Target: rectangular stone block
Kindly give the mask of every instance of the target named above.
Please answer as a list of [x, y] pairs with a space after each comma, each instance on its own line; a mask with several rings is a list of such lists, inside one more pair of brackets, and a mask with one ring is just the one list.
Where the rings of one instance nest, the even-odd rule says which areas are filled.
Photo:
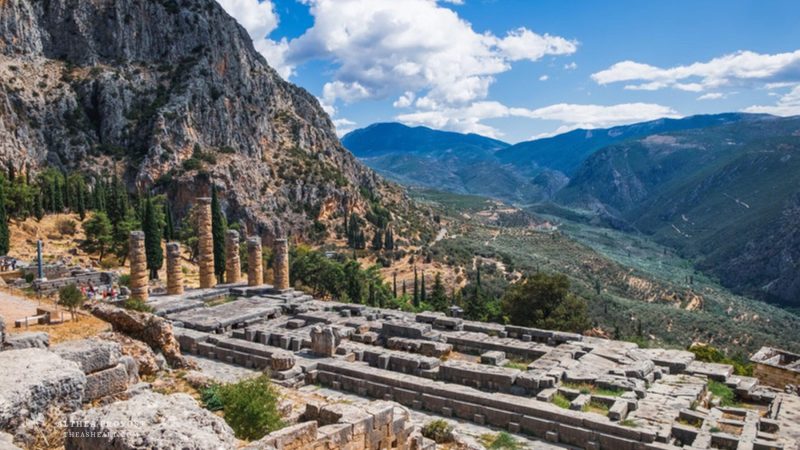
[[84, 402], [87, 402], [111, 395], [123, 392], [127, 389], [129, 379], [126, 368], [122, 363], [112, 368], [93, 373], [87, 376], [87, 381], [84, 396]]

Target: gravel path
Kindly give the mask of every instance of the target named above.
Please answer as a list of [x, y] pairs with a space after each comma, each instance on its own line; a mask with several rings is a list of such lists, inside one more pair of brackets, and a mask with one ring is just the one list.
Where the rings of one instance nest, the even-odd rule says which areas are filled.
[[26, 317], [35, 315], [38, 302], [14, 295], [4, 291], [0, 291], [0, 317], [3, 317], [6, 324], [7, 328], [13, 328], [14, 321]]

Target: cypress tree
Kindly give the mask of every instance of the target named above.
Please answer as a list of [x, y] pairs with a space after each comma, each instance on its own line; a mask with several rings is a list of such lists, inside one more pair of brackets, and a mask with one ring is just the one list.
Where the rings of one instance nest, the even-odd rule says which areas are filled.
[[10, 234], [8, 220], [5, 203], [5, 192], [2, 186], [0, 186], [0, 256], [5, 256], [8, 252], [10, 248]]
[[383, 243], [383, 239], [382, 234], [380, 229], [376, 229], [372, 242], [372, 246], [373, 250], [378, 251], [382, 250]]
[[57, 180], [53, 177], [48, 180], [49, 207], [47, 208], [53, 213], [57, 213], [57, 202], [56, 198], [57, 186]]
[[56, 173], [54, 177], [53, 193], [54, 197], [54, 208], [56, 213], [60, 213], [64, 211], [64, 206], [63, 187], [64, 181], [60, 174], [61, 173]]
[[163, 225], [160, 220], [160, 217], [152, 199], [148, 196], [145, 201], [142, 221], [142, 225], [145, 235], [145, 248], [146, 252], [147, 266], [150, 271], [150, 279], [158, 279], [158, 270], [163, 266], [163, 254], [161, 246]]
[[394, 298], [397, 298], [397, 292], [398, 294], [397, 287], [397, 273], [396, 270], [393, 274], [393, 294]]
[[212, 186], [211, 204], [212, 216], [212, 228], [214, 259], [214, 270], [219, 282], [223, 282], [225, 271], [225, 234], [227, 227], [226, 219], [219, 203], [216, 188]]
[[431, 294], [430, 300], [430, 304], [434, 310], [440, 311], [444, 312], [447, 308], [448, 304], [448, 300], [446, 292], [442, 280], [441, 273], [437, 272], [435, 278], [434, 283]]
[[415, 307], [419, 307], [420, 302], [419, 295], [418, 273], [416, 268], [414, 268], [414, 276], [413, 297], [413, 303]]
[[40, 190], [35, 196], [34, 212], [35, 218], [36, 216], [37, 221], [41, 221], [44, 216], [43, 195]]
[[420, 302], [425, 303], [427, 299], [426, 288], [425, 275], [424, 271], [422, 271], [421, 276], [421, 281]]
[[394, 249], [394, 245], [393, 232], [391, 228], [388, 228], [385, 235], [385, 239], [384, 248], [387, 250], [392, 250]]
[[175, 232], [171, 209], [168, 201], [165, 201], [165, 208], [164, 212], [165, 216], [165, 224], [164, 237], [166, 241], [170, 241], [176, 238]]
[[406, 280], [403, 280], [402, 285], [402, 296], [405, 297], [407, 293], [406, 284]]
[[64, 206], [67, 209], [71, 209], [72, 205], [72, 198], [70, 190], [71, 184], [69, 178], [64, 173], [62, 176], [63, 182], [62, 187], [62, 191]]
[[79, 215], [81, 221], [85, 220], [86, 216], [86, 198], [85, 187], [83, 183], [79, 183], [76, 190], [77, 190], [76, 203], [77, 201], [77, 211]]

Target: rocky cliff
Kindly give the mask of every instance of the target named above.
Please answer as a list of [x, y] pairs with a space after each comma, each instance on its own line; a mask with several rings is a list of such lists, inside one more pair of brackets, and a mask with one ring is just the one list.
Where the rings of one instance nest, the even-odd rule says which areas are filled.
[[153, 187], [167, 193], [182, 214], [196, 195], [206, 195], [213, 183], [219, 188], [229, 214], [267, 236], [285, 232], [302, 232], [315, 220], [328, 221], [346, 209], [366, 211], [374, 200], [392, 208], [396, 218], [408, 209], [403, 194], [361, 165], [339, 143], [331, 121], [311, 94], [283, 80], [254, 49], [246, 31], [213, 0], [0, 0], [0, 158], [17, 166], [75, 168], [97, 175], [114, 171], [122, 172], [131, 189]]

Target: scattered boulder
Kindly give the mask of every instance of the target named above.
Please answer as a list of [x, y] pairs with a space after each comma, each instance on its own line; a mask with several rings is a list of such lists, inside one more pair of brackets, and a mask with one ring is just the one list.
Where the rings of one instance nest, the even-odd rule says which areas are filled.
[[126, 366], [121, 363], [113, 367], [87, 375], [87, 379], [86, 390], [84, 396], [84, 402], [90, 402], [105, 397], [125, 392], [128, 389], [129, 377]]
[[119, 360], [122, 355], [120, 345], [114, 342], [96, 339], [85, 339], [81, 340], [69, 341], [54, 346], [52, 350], [64, 359], [77, 363], [84, 373], [89, 374], [117, 365]]
[[98, 338], [118, 343], [121, 347], [121, 351], [123, 355], [129, 356], [135, 360], [138, 366], [138, 375], [145, 376], [155, 375], [159, 370], [159, 365], [156, 359], [156, 355], [148, 345], [141, 341], [129, 337], [123, 334], [115, 332], [105, 332], [98, 335]]
[[166, 395], [150, 392], [143, 392], [127, 400], [114, 403], [98, 408], [73, 413], [69, 418], [67, 438], [65, 444], [66, 450], [121, 450], [146, 449], [175, 450], [210, 450], [236, 448], [236, 442], [233, 432], [223, 419], [202, 408], [189, 395], [183, 394]]
[[42, 332], [24, 332], [22, 333], [5, 335], [4, 341], [2, 345], [3, 350], [16, 350], [32, 348], [36, 348], [45, 349], [49, 347], [49, 337], [48, 333]]
[[65, 360], [54, 353], [42, 349], [33, 348], [29, 349], [0, 351], [0, 416], [0, 430], [13, 432], [27, 420], [41, 421], [46, 410], [51, 406], [59, 408], [64, 411], [73, 411], [81, 407], [87, 381], [86, 376], [75, 362]]
[[129, 310], [102, 303], [93, 303], [89, 307], [93, 315], [111, 324], [114, 330], [125, 334], [135, 339], [141, 340], [152, 348], [161, 352], [172, 367], [177, 368], [191, 368], [192, 365], [181, 353], [179, 344], [173, 333], [172, 326], [169, 322], [162, 318], [149, 313]]

